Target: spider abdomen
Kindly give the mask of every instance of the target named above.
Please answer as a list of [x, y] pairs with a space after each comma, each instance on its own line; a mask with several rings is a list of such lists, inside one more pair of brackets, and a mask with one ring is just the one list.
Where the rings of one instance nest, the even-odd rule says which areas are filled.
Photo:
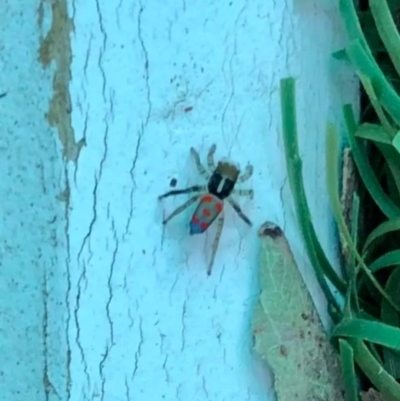
[[196, 209], [191, 219], [190, 224], [190, 235], [200, 234], [206, 231], [222, 211], [223, 209], [223, 202], [216, 196], [212, 194], [208, 193], [203, 196], [200, 200]]

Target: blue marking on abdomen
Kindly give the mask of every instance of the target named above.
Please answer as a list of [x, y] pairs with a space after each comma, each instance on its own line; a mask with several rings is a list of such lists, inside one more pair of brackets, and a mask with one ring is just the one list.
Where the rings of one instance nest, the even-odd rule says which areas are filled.
[[203, 233], [205, 231], [200, 227], [202, 226], [198, 223], [191, 221], [190, 224], [190, 235], [199, 234]]

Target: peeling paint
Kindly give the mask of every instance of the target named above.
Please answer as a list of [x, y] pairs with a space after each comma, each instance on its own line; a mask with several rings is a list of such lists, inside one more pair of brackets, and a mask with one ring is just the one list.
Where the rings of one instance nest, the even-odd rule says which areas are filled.
[[42, 38], [39, 50], [39, 60], [45, 68], [50, 67], [52, 60], [55, 65], [53, 81], [53, 95], [50, 101], [49, 108], [46, 117], [50, 125], [56, 128], [63, 148], [63, 154], [67, 161], [77, 162], [80, 151], [85, 144], [84, 138], [76, 143], [71, 120], [71, 114], [72, 110], [71, 99], [69, 91], [69, 85], [71, 78], [71, 66], [72, 58], [70, 38], [70, 33], [73, 29], [73, 21], [68, 17], [67, 4], [64, 0], [57, 1], [43, 0], [38, 11], [38, 24], [42, 28], [44, 17], [44, 7], [45, 3], [49, 3], [52, 11], [52, 20], [50, 29], [44, 38]]
[[0, 105], [2, 117], [2, 132], [0, 150], [2, 154], [2, 178], [0, 188], [3, 212], [1, 218], [2, 231], [6, 234], [0, 242], [0, 262], [2, 270], [0, 309], [0, 332], [0, 352], [7, 363], [2, 367], [0, 377], [0, 389], [1, 399], [38, 401], [51, 400], [66, 400], [66, 379], [65, 362], [67, 358], [66, 311], [65, 293], [67, 286], [64, 262], [66, 257], [64, 224], [65, 220], [65, 207], [58, 199], [65, 176], [66, 164], [62, 158], [58, 139], [45, 116], [48, 110], [53, 90], [53, 71], [55, 64], [49, 56], [46, 70], [38, 57], [41, 38], [50, 29], [50, 5], [38, 10], [39, 1], [22, 0], [2, 2], [0, 13], [3, 21], [8, 21], [0, 27], [1, 52]]

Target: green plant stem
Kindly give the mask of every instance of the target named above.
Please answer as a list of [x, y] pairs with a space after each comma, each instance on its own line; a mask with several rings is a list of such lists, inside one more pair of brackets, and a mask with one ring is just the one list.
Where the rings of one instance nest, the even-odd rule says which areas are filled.
[[369, 56], [373, 59], [373, 56], [370, 50], [364, 34], [360, 24], [357, 12], [354, 6], [354, 0], [340, 0], [339, 5], [340, 10], [348, 35], [351, 40], [359, 39], [362, 45], [366, 50]]
[[337, 170], [338, 144], [337, 134], [333, 124], [328, 124], [327, 129], [326, 154], [327, 162], [326, 166], [327, 182], [328, 191], [332, 209], [340, 231], [346, 241], [349, 248], [355, 257], [359, 265], [371, 282], [379, 292], [383, 298], [387, 300], [399, 313], [400, 309], [393, 301], [378, 282], [365, 264], [362, 258], [358, 252], [349, 232], [343, 217], [338, 192], [338, 175]]
[[351, 105], [345, 105], [343, 109], [348, 133], [348, 137], [355, 163], [357, 166], [360, 176], [371, 196], [383, 213], [390, 219], [394, 219], [400, 217], [400, 210], [382, 189], [378, 180], [371, 166], [365, 153], [361, 148], [359, 144], [359, 141], [355, 136], [357, 130], [357, 126]]
[[396, 381], [383, 367], [374, 357], [363, 341], [352, 338], [347, 338], [348, 343], [352, 346], [356, 362], [365, 374], [377, 388], [381, 392], [383, 397], [386, 397], [388, 401], [400, 401], [400, 386]]
[[347, 46], [346, 50], [350, 60], [359, 73], [363, 74], [369, 78], [377, 98], [383, 107], [390, 115], [395, 122], [400, 126], [399, 109], [400, 111], [400, 99], [393, 87], [388, 81], [383, 73], [375, 61], [371, 55], [370, 57], [365, 47], [361, 44], [360, 40], [354, 40]]
[[324, 273], [342, 295], [344, 295], [346, 286], [342, 280], [337, 274], [329, 262], [319, 242], [313, 226], [311, 216], [307, 202], [303, 183], [302, 170], [302, 164], [298, 149], [297, 138], [297, 123], [295, 103], [295, 81], [291, 78], [281, 79], [281, 102], [283, 134], [285, 147], [286, 159], [289, 181], [295, 204], [296, 213], [303, 236], [310, 261], [314, 267], [317, 278], [329, 302], [333, 305], [336, 310], [340, 310], [339, 306], [327, 284]]
[[400, 36], [397, 28], [394, 22], [386, 0], [369, 0], [369, 6], [380, 36], [387, 50], [387, 52], [398, 74], [400, 75]]
[[346, 396], [346, 401], [357, 401], [359, 400], [357, 392], [357, 383], [354, 364], [353, 358], [354, 356], [353, 350], [349, 343], [345, 340], [339, 338], [339, 342], [341, 359], [342, 374]]

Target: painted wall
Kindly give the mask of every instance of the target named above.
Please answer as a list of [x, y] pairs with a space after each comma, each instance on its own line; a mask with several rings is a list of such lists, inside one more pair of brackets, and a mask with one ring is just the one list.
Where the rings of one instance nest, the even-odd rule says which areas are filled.
[[[299, 0], [294, 7], [290, 2], [145, 1], [28, 1], [3, 4], [0, 15], [7, 23], [0, 28], [1, 62], [0, 91], [8, 94], [0, 100], [2, 131], [0, 146], [3, 177], [0, 184], [2, 212], [0, 319], [0, 351], [7, 362], [0, 370], [0, 393], [6, 400], [155, 400], [239, 400], [262, 401], [274, 399], [269, 374], [252, 358], [250, 324], [253, 303], [257, 295], [257, 227], [269, 219], [284, 227], [302, 272], [321, 311], [325, 309], [297, 230], [284, 166], [279, 107], [279, 79], [290, 74], [298, 78], [299, 118], [307, 190], [319, 234], [332, 259], [335, 251], [335, 236], [324, 184], [324, 129], [327, 117], [340, 122], [340, 104], [356, 99], [356, 85], [351, 72], [328, 56], [346, 42], [337, 10], [323, 1]], [[204, 160], [211, 144], [217, 144], [216, 158], [228, 157], [244, 166], [254, 164], [254, 177], [240, 187], [255, 189], [255, 199], [240, 199], [240, 204], [255, 226], [250, 229], [228, 208], [212, 276], [206, 274], [214, 233], [192, 237], [188, 235], [189, 210], [162, 227], [161, 220], [188, 197], [184, 196], [158, 201], [157, 196], [169, 190], [173, 178], [179, 188], [204, 183], [188, 152], [193, 145]]]

